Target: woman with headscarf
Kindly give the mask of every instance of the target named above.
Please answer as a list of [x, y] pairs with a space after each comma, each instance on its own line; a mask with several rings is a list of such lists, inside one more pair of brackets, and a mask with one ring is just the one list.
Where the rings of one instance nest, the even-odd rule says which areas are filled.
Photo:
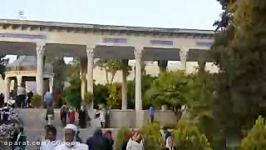
[[78, 130], [76, 126], [77, 125], [72, 124], [68, 124], [64, 129], [64, 143], [63, 141], [60, 145], [56, 146], [55, 150], [88, 150], [88, 146], [85, 144], [80, 143], [76, 141], [76, 135]]

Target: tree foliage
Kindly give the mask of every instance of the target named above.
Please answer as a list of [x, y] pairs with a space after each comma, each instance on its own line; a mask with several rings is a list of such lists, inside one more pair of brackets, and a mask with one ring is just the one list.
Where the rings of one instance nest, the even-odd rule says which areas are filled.
[[256, 121], [255, 125], [252, 128], [248, 134], [247, 137], [244, 138], [241, 143], [240, 150], [265, 150], [266, 148], [266, 126], [265, 119], [260, 116]]
[[53, 91], [58, 94], [63, 92], [64, 84], [64, 83], [67, 79], [66, 75], [67, 73], [67, 67], [65, 63], [63, 58], [55, 58], [52, 62], [53, 70], [54, 74], [54, 78]]
[[199, 132], [201, 131], [197, 128], [197, 126], [191, 123], [189, 123], [189, 121], [185, 119], [181, 119], [178, 124], [178, 128], [173, 131], [173, 135], [177, 149], [188, 150], [212, 150], [208, 141], [205, 135]]
[[145, 143], [145, 148], [151, 150], [161, 150], [161, 148], [163, 145], [163, 138], [161, 137], [160, 130], [160, 125], [156, 123], [148, 123], [150, 124], [145, 124], [142, 129], [143, 138]]
[[129, 129], [125, 127], [121, 127], [123, 128], [120, 128], [117, 134], [115, 142], [115, 150], [121, 150], [121, 147], [124, 142], [128, 142], [128, 138], [129, 138], [128, 136], [130, 131], [129, 130]]
[[152, 100], [152, 103], [156, 106], [160, 106], [165, 104], [171, 106], [179, 106], [186, 103], [186, 99], [184, 94], [186, 89], [187, 81], [186, 75], [182, 72], [180, 71], [176, 71], [178, 72], [167, 72], [160, 74], [160, 76], [151, 83], [150, 89], [148, 89], [145, 93], [145, 97], [148, 99]]
[[265, 40], [266, 36], [266, 18], [265, 20], [266, 12], [266, 2], [263, 0], [242, 0], [237, 2], [237, 8], [234, 10], [232, 23], [225, 32], [219, 33], [217, 36], [211, 52], [213, 57], [220, 68], [220, 73], [215, 77], [216, 85], [216, 91], [217, 95], [214, 102], [215, 103], [214, 110], [215, 117], [223, 127], [224, 130], [228, 133], [233, 133], [242, 129], [249, 128], [257, 117], [259, 115], [265, 116], [266, 114], [265, 108], [266, 96], [266, 78], [263, 77], [266, 75], [266, 53], [265, 48], [266, 44]]
[[71, 85], [64, 90], [66, 91], [64, 91], [67, 102], [67, 104], [74, 107], [78, 107], [80, 106], [81, 98], [81, 88], [80, 71], [80, 63], [77, 61], [74, 62], [74, 63], [69, 66], [68, 74], [69, 78], [68, 80], [70, 84]]
[[[101, 60], [103, 59], [96, 61], [96, 66], [100, 67], [101, 69], [105, 71], [106, 80], [107, 84], [112, 84], [115, 76], [117, 72], [118, 71], [123, 69], [123, 67], [125, 67], [122, 61], [117, 59]], [[130, 67], [126, 66], [125, 70], [129, 70], [129, 68]], [[109, 79], [109, 74], [111, 74], [111, 79]]]
[[107, 105], [114, 109], [114, 108], [119, 109], [121, 108], [122, 99], [121, 90], [121, 84], [115, 83], [107, 85], [106, 85], [108, 88], [108, 92]]

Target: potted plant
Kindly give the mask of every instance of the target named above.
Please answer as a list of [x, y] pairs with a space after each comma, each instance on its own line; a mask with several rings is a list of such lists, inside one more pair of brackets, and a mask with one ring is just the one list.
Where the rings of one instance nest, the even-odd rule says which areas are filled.
[[33, 95], [32, 98], [31, 104], [33, 108], [40, 108], [42, 105], [42, 97], [41, 96], [36, 94], [37, 95]]

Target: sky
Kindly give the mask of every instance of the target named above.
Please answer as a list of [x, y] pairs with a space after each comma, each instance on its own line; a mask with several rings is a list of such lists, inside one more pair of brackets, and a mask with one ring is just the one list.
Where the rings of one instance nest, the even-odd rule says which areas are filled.
[[18, 12], [23, 11], [27, 19], [31, 20], [52, 21], [82, 23], [98, 24], [119, 25], [140, 26], [162, 27], [181, 28], [206, 29], [213, 29], [212, 25], [215, 20], [219, 19], [220, 10], [221, 8], [219, 4], [216, 0], [1, 0], [0, 9], [0, 19], [14, 19], [18, 18]]
[[25, 16], [28, 20], [49, 21], [67, 22], [76, 23], [85, 23], [94, 24], [113, 25], [141, 26], [150, 27], [180, 28], [199, 29], [205, 29], [212, 30], [214, 29], [213, 24], [215, 20], [219, 19], [219, 15], [221, 12], [221, 7], [216, 0], [1, 0], [0, 7], [0, 19], [17, 19], [19, 15], [19, 11], [23, 11]]

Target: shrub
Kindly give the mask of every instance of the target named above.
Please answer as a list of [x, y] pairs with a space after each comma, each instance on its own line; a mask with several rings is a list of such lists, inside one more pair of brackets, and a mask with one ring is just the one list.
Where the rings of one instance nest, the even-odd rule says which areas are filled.
[[178, 124], [178, 128], [177, 129], [173, 131], [173, 135], [177, 149], [188, 150], [212, 150], [205, 135], [201, 134], [197, 126], [188, 122], [189, 121], [185, 119], [181, 119]]
[[129, 132], [130, 132], [128, 128], [124, 127], [120, 128], [120, 129], [117, 134], [115, 142], [115, 150], [121, 150], [121, 147], [123, 143], [128, 141], [128, 136]]
[[33, 95], [31, 102], [32, 107], [35, 108], [40, 108], [42, 105], [42, 97], [39, 95]]
[[248, 134], [247, 137], [244, 138], [241, 143], [240, 150], [265, 150], [266, 148], [266, 126], [265, 119], [260, 116], [256, 121], [255, 125], [253, 127]]
[[160, 125], [156, 123], [149, 123], [145, 125], [144, 125], [142, 129], [143, 136], [145, 145], [145, 149], [152, 150], [161, 150], [161, 149], [163, 145], [163, 139], [160, 132]]

